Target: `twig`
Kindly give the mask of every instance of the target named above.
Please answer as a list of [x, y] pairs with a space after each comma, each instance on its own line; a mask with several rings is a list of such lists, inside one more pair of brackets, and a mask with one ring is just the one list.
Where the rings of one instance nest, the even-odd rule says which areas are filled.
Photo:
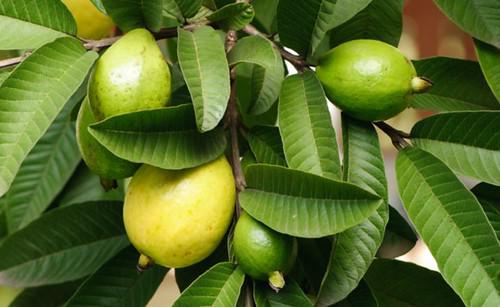
[[272, 40], [267, 36], [251, 25], [248, 25], [242, 30], [246, 33], [250, 35], [263, 37], [268, 40], [272, 44], [275, 49], [279, 51], [282, 57], [293, 65], [297, 70], [297, 71], [302, 72], [310, 68], [309, 67], [308, 63], [301, 57], [293, 54], [289, 52]]
[[375, 122], [374, 124], [379, 128], [387, 135], [390, 137], [392, 142], [395, 147], [399, 150], [403, 149], [409, 145], [405, 140], [405, 138], [408, 139], [411, 137], [409, 134], [400, 130], [396, 129], [388, 124], [384, 122]]

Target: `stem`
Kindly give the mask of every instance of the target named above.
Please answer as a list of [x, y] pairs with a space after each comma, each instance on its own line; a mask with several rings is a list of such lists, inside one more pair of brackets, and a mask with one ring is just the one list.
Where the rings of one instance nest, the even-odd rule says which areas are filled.
[[252, 25], [248, 25], [242, 30], [246, 33], [250, 35], [259, 36], [264, 38], [269, 41], [276, 50], [278, 50], [283, 58], [294, 66], [298, 70], [296, 71], [302, 72], [308, 69], [310, 69], [308, 63], [301, 57], [293, 54], [289, 52], [268, 37], [253, 26]]
[[390, 137], [392, 142], [395, 147], [399, 150], [403, 149], [409, 145], [405, 140], [411, 138], [411, 136], [407, 133], [400, 130], [398, 130], [388, 124], [384, 122], [375, 122], [374, 125], [381, 129], [384, 133]]

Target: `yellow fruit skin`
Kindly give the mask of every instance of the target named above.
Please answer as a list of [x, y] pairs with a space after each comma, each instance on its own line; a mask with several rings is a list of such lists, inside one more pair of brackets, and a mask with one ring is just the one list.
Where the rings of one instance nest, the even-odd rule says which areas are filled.
[[156, 263], [166, 267], [177, 268], [189, 266], [202, 260], [211, 254], [220, 243], [230, 224], [234, 210], [235, 196], [235, 186], [231, 168], [226, 158], [222, 156], [216, 160], [195, 168], [183, 170], [165, 170], [150, 166], [144, 165], [136, 172], [131, 181], [126, 194], [124, 208], [124, 222], [127, 234], [132, 244], [144, 255], [148, 256]]
[[126, 34], [109, 48], [98, 60], [89, 85], [89, 97], [92, 110], [98, 121], [114, 115], [142, 110], [159, 108], [167, 105], [171, 92], [171, 77], [169, 68], [152, 34], [147, 29], [134, 29]]
[[113, 32], [115, 27], [111, 18], [102, 13], [94, 6], [90, 0], [63, 0], [64, 3], [70, 11], [75, 19], [78, 29], [77, 34], [80, 38], [98, 40], [110, 36]]
[[22, 289], [12, 288], [8, 287], [0, 286], [0, 307], [8, 307], [13, 300], [24, 290]]

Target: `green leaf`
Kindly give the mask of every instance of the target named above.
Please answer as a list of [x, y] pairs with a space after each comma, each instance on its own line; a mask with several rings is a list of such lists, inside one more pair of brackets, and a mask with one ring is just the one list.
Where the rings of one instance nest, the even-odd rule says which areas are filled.
[[52, 307], [59, 307], [66, 302], [77, 289], [81, 285], [81, 280], [77, 280], [79, 281], [70, 282], [62, 284], [56, 285], [45, 286], [25, 289], [22, 293], [18, 295], [14, 301], [8, 307], [31, 307], [35, 306]]
[[22, 163], [18, 173], [9, 190], [0, 200], [5, 203], [6, 209], [8, 228], [11, 233], [25, 226], [38, 217], [46, 210], [67, 182], [76, 168], [81, 159], [76, 141], [75, 130], [75, 124], [69, 119], [73, 106], [83, 98], [84, 92], [80, 91], [68, 102], [44, 135], [30, 152]]
[[162, 0], [150, 0], [146, 1], [140, 0], [101, 0], [105, 10], [122, 31], [127, 32], [133, 29], [146, 26], [154, 32], [160, 30], [163, 20], [162, 12], [163, 6]]
[[70, 38], [61, 38], [40, 48], [18, 66], [0, 86], [0, 140], [0, 196], [6, 192], [25, 157], [48, 128], [59, 112], [84, 81], [97, 56], [96, 52], [87, 52], [78, 41]]
[[173, 307], [192, 306], [235, 306], [239, 296], [242, 284], [243, 285], [245, 274], [237, 267], [233, 263], [223, 262], [214, 266], [208, 271], [195, 280], [181, 295], [173, 305]]
[[255, 12], [255, 16], [252, 22], [257, 28], [265, 33], [269, 34], [273, 34], [277, 32], [277, 18], [276, 14], [279, 0], [253, 0], [252, 3]]
[[203, 26], [192, 32], [180, 29], [178, 31], [178, 48], [177, 52], [180, 66], [193, 101], [198, 129], [201, 132], [209, 131], [216, 127], [224, 115], [227, 105], [230, 93], [230, 87], [229, 70], [223, 43], [218, 33], [212, 28], [207, 26]]
[[412, 96], [411, 106], [415, 108], [425, 109], [439, 111], [483, 110], [500, 109], [500, 105], [489, 88], [477, 62], [465, 60], [442, 57], [435, 57], [413, 62], [419, 76], [423, 76], [431, 80], [435, 83], [428, 92]]
[[98, 10], [102, 12], [102, 13], [107, 15], [107, 13], [104, 6], [102, 2], [102, 0], [90, 0]]
[[283, 142], [285, 155], [289, 167], [333, 179], [339, 179], [341, 172], [335, 132], [333, 127], [324, 92], [320, 83], [313, 72], [304, 73], [287, 77], [283, 83], [279, 103], [279, 127]]
[[[166, 2], [175, 2], [179, 10], [182, 14], [184, 17], [189, 18], [195, 16], [201, 8], [203, 0], [163, 0]], [[172, 7], [173, 3], [169, 5]]]
[[257, 162], [262, 163], [286, 166], [286, 163], [283, 151], [283, 147], [280, 136], [278, 128], [274, 127], [269, 127], [259, 126], [261, 127], [256, 127], [249, 131], [246, 135], [250, 147], [255, 156]]
[[277, 293], [269, 287], [266, 283], [258, 282], [254, 282], [254, 292], [253, 294], [255, 302], [256, 307], [298, 307], [296, 306], [305, 307], [313, 307], [313, 305], [296, 282], [291, 279], [287, 279], [284, 288]]
[[391, 206], [389, 206], [389, 219], [382, 244], [377, 253], [377, 257], [386, 258], [395, 258], [409, 252], [415, 245], [418, 239], [416, 235], [405, 219], [400, 215], [398, 211]]
[[13, 50], [36, 49], [60, 37], [66, 37], [67, 34], [42, 26], [25, 21], [6, 16], [0, 15], [0, 27], [2, 30], [2, 35], [0, 35], [0, 50]]
[[379, 306], [403, 307], [410, 306], [422, 307], [463, 306], [461, 300], [446, 283], [438, 272], [432, 271], [414, 264], [395, 260], [381, 259], [376, 259], [366, 274], [365, 279], [370, 287], [378, 302]]
[[76, 170], [71, 178], [55, 201], [54, 203], [58, 206], [62, 207], [85, 202], [94, 201], [103, 201], [107, 200], [112, 201], [123, 201], [124, 195], [124, 183], [119, 181], [118, 184], [118, 188], [107, 192], [104, 189], [101, 185], [100, 179], [96, 174], [92, 173], [88, 167], [83, 163], [81, 163]]
[[29, 287], [60, 283], [78, 279], [92, 273], [120, 250], [129, 244], [125, 232], [122, 219], [122, 202], [90, 202], [62, 208], [51, 211], [22, 229], [9, 236], [0, 246], [0, 283], [20, 287]]
[[0, 4], [0, 15], [9, 17], [54, 30], [72, 35], [76, 34], [77, 29], [75, 21], [71, 13], [61, 1], [57, 0], [34, 1], [32, 0], [3, 0]]
[[352, 119], [343, 113], [342, 119], [343, 127], [344, 161], [344, 174], [343, 179], [359, 186], [381, 197], [385, 201], [378, 209], [363, 222], [337, 235], [333, 245], [328, 267], [321, 286], [316, 305], [321, 306], [329, 306], [346, 298], [357, 286], [373, 260], [384, 238], [384, 232], [389, 216], [387, 201], [388, 196], [384, 165], [377, 134], [374, 127], [370, 123]]
[[[325, 37], [328, 31], [344, 23], [354, 17], [358, 13], [369, 5], [372, 0], [336, 0], [334, 1], [323, 1], [322, 5], [319, 11], [312, 35], [311, 44], [311, 54], [314, 54], [322, 41]], [[333, 4], [328, 3], [333, 2]]]
[[[444, 278], [461, 298], [467, 306], [496, 306], [500, 301], [498, 290], [500, 283], [498, 272], [500, 268], [500, 246], [493, 229], [489, 223], [483, 210], [471, 192], [467, 190], [446, 165], [429, 153], [416, 148], [410, 148], [398, 152], [396, 163], [397, 179], [400, 193], [403, 204], [411, 220], [415, 226], [420, 236], [429, 248], [437, 263], [440, 271]], [[436, 287], [431, 287], [432, 294], [437, 294]], [[390, 270], [390, 272], [397, 272], [400, 270]], [[405, 273], [405, 277], [412, 276]]]
[[485, 183], [480, 183], [474, 187], [471, 191], [476, 197], [480, 203], [489, 221], [496, 233], [497, 239], [500, 239], [500, 197], [499, 199], [500, 191], [500, 187], [492, 185]]
[[4, 80], [6, 80], [14, 68], [13, 67], [9, 67], [0, 70], [0, 87]]
[[278, 98], [282, 82], [284, 78], [284, 67], [282, 59], [279, 53], [268, 40], [258, 36], [249, 36], [239, 40], [228, 56], [230, 65], [234, 65], [242, 63], [247, 63], [256, 64], [253, 72], [251, 89], [252, 97], [251, 107], [248, 110], [250, 114], [261, 114], [269, 110]]
[[240, 194], [240, 203], [246, 212], [269, 227], [279, 232], [299, 237], [321, 237], [338, 233], [358, 224], [369, 216], [383, 203], [382, 199], [352, 184], [329, 179], [297, 170], [287, 169], [279, 166], [265, 165], [249, 165], [246, 173], [248, 188]]
[[338, 303], [332, 306], [339, 307], [377, 307], [378, 305], [377, 301], [373, 295], [373, 294], [366, 282], [362, 279], [359, 284], [345, 299]]
[[117, 307], [121, 306], [134, 307], [145, 307], [163, 280], [168, 269], [157, 265], [143, 272], [139, 272], [136, 267], [139, 255], [135, 248], [129, 247], [121, 252], [105, 264], [98, 270], [89, 277], [66, 303], [64, 307], [79, 306], [102, 306]]
[[429, 117], [417, 123], [411, 131], [412, 142], [418, 147], [432, 153], [443, 161], [453, 170], [462, 175], [473, 177], [492, 184], [500, 185], [500, 112], [478, 111], [474, 112], [457, 112], [440, 114]]
[[226, 146], [226, 139], [222, 127], [203, 134], [199, 133], [196, 129], [192, 105], [181, 105], [166, 108], [142, 111], [115, 116], [90, 126], [90, 132], [97, 140], [118, 157], [137, 163], [144, 163], [166, 169], [182, 169], [197, 166], [213, 160], [222, 154]]
[[500, 104], [500, 49], [493, 46], [489, 45], [475, 39], [475, 47], [483, 73], [491, 89], [495, 95]]
[[245, 3], [232, 3], [225, 6], [216, 11], [208, 16], [207, 19], [213, 22], [217, 22], [223, 29], [228, 30], [230, 29], [238, 31], [242, 29], [251, 22], [254, 17], [255, 13], [251, 4]]
[[312, 239], [298, 238], [298, 255], [296, 264], [292, 274], [300, 270], [303, 275], [304, 281], [299, 279], [300, 276], [293, 276], [301, 285], [306, 284], [302, 288], [308, 293], [312, 293], [317, 294], [319, 290], [328, 265], [332, 244], [334, 239], [333, 235], [325, 237]]
[[394, 46], [398, 46], [402, 31], [402, 18], [403, 0], [372, 0], [370, 4], [348, 21], [337, 27], [331, 31], [330, 40], [330, 46], [333, 47], [345, 42], [356, 39], [373, 39], [382, 41], [390, 44]]
[[500, 3], [496, 0], [463, 0], [459, 2], [452, 0], [434, 0], [434, 1], [446, 15], [464, 31], [481, 40], [500, 48]]

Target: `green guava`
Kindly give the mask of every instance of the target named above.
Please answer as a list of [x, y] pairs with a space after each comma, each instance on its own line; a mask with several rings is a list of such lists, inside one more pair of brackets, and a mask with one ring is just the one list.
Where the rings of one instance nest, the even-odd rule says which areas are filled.
[[412, 63], [402, 54], [400, 50], [386, 43], [375, 40], [362, 39], [346, 42], [334, 48], [321, 57], [319, 64], [316, 68], [317, 75], [322, 84], [328, 99], [345, 112], [355, 118], [368, 121], [378, 121], [385, 120], [396, 115], [408, 107], [413, 94], [422, 92], [429, 88], [431, 84], [427, 79], [417, 77], [416, 71]]
[[95, 69], [92, 74], [89, 86], [89, 98], [91, 107], [97, 120], [100, 121], [110, 116], [142, 110], [159, 108], [167, 105], [171, 94], [171, 75], [167, 64], [152, 34], [147, 29], [134, 29], [126, 34], [109, 48], [104, 53], [97, 62]]
[[239, 218], [234, 231], [233, 240], [233, 247], [235, 256], [238, 263], [242, 270], [248, 275], [257, 280], [268, 281], [271, 287], [277, 291], [284, 286], [284, 281], [283, 274], [287, 274], [293, 267], [297, 256], [297, 243], [296, 238], [277, 232], [257, 221], [245, 212]]

